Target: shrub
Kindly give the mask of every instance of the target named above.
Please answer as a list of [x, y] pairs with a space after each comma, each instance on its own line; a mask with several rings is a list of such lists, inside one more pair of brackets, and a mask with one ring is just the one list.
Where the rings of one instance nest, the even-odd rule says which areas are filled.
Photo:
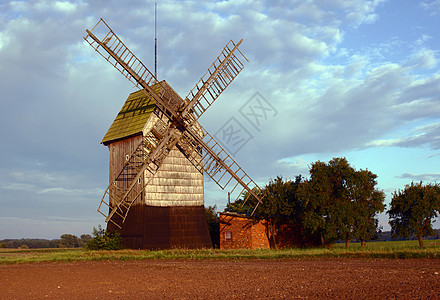
[[214, 206], [210, 206], [206, 208], [205, 207], [205, 211], [207, 222], [208, 228], [210, 235], [212, 244], [214, 248], [219, 248], [220, 246], [220, 233], [219, 224], [220, 226], [219, 218], [216, 211], [217, 209], [215, 204]]
[[101, 225], [98, 225], [98, 228], [93, 228], [92, 238], [87, 241], [86, 244], [87, 249], [92, 250], [118, 250], [122, 248], [122, 238], [118, 232], [112, 233], [102, 228]]

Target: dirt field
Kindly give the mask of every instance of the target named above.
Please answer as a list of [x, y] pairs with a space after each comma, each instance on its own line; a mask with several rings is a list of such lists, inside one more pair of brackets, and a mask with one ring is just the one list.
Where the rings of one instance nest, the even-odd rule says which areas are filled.
[[302, 260], [281, 260], [217, 261], [208, 260], [198, 261], [172, 261], [166, 260], [121, 262], [115, 261], [60, 263], [44, 263], [0, 266], [0, 299], [40, 299], [44, 298], [61, 299], [137, 299], [141, 298], [156, 299], [171, 298], [175, 299], [240, 298], [359, 298], [363, 299], [370, 298], [440, 298], [440, 259], [412, 259], [398, 260], [378, 259]]

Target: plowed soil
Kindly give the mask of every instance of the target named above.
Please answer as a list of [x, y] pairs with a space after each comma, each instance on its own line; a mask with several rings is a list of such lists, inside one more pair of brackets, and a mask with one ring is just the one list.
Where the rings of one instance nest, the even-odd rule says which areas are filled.
[[0, 265], [0, 299], [41, 299], [45, 298], [62, 299], [204, 299], [294, 298], [330, 298], [369, 299], [373, 298], [440, 299], [440, 259], [406, 259], [402, 260], [380, 259], [350, 259], [240, 260], [235, 261], [213, 260], [191, 261], [193, 260], [114, 261], [60, 263], [44, 263], [9, 265]]

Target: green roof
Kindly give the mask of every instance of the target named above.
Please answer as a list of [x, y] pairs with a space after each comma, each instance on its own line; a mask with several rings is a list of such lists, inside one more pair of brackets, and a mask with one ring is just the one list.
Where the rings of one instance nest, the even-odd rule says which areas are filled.
[[118, 140], [141, 133], [144, 127], [155, 107], [155, 100], [142, 90], [130, 94], [123, 106], [105, 135], [101, 142], [105, 145], [110, 143], [112, 141]]

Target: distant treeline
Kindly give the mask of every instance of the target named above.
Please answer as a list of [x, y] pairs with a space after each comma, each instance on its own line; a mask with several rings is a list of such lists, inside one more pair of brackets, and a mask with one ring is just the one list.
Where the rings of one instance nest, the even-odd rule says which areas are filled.
[[49, 240], [45, 239], [8, 239], [0, 240], [0, 248], [27, 248], [31, 249], [44, 248], [74, 248], [85, 247], [87, 241], [93, 238], [88, 234], [84, 234], [79, 237], [71, 234], [64, 234], [58, 239]]
[[[378, 239], [375, 240], [378, 241], [392, 241], [411, 240], [417, 240], [417, 236], [413, 235], [408, 238], [393, 238], [392, 235], [391, 231], [386, 231], [378, 233]], [[440, 239], [440, 229], [434, 229], [435, 234], [432, 236], [428, 236], [424, 237], [425, 240], [429, 240]]]
[[[60, 239], [55, 239], [51, 240], [45, 239], [8, 239], [0, 240], [0, 248], [27, 248], [31, 249], [46, 248], [74, 248], [85, 247], [86, 240], [90, 240], [91, 236], [87, 234], [82, 235], [79, 238], [73, 235], [69, 234], [63, 234]], [[371, 241], [371, 242], [378, 241], [392, 241], [409, 240], [402, 238], [392, 238], [391, 231], [385, 231], [379, 233], [377, 239]], [[440, 229], [434, 229], [436, 235], [424, 238], [427, 240], [440, 239]], [[416, 240], [417, 236], [413, 236], [408, 239], [411, 240]]]

